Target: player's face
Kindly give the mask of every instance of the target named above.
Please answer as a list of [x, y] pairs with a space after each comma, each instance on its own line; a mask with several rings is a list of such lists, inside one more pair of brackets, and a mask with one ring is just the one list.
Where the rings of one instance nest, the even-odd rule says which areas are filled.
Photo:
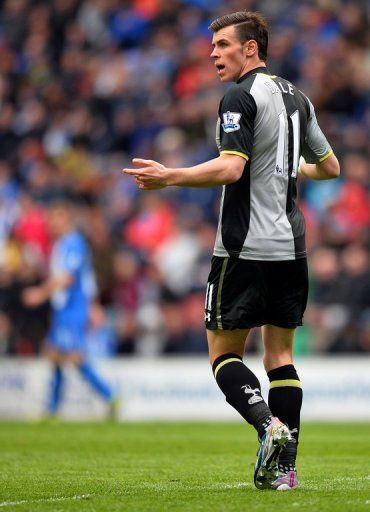
[[213, 50], [211, 56], [214, 60], [218, 75], [222, 81], [237, 81], [244, 73], [244, 69], [247, 63], [246, 58], [246, 54], [244, 46], [240, 42], [236, 34], [235, 27], [233, 26], [229, 26], [219, 30], [218, 32], [214, 33], [212, 41]]
[[58, 238], [70, 229], [71, 220], [69, 211], [62, 207], [56, 206], [57, 207], [52, 207], [49, 211], [48, 219], [50, 231], [53, 237]]

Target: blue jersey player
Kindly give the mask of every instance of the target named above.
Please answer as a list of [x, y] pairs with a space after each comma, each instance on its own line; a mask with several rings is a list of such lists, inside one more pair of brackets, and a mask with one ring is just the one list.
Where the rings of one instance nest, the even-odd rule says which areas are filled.
[[49, 415], [55, 415], [60, 403], [63, 380], [62, 364], [66, 362], [73, 363], [78, 369], [81, 374], [91, 385], [110, 405], [109, 409], [111, 416], [114, 412], [116, 402], [110, 386], [98, 375], [86, 358], [86, 335], [90, 307], [95, 298], [96, 290], [95, 279], [88, 246], [84, 237], [74, 226], [72, 206], [65, 202], [54, 203], [49, 212], [49, 220], [51, 232], [55, 240], [53, 246], [50, 261], [49, 277], [43, 284], [25, 289], [23, 297], [24, 301], [29, 307], [36, 306], [49, 299], [51, 304], [52, 312], [51, 323], [46, 350], [47, 357], [53, 365], [53, 374], [48, 405], [48, 411]]

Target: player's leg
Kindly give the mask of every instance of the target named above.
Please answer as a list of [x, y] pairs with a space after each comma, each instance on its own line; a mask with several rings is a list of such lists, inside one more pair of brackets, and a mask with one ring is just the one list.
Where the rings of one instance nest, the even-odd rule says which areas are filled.
[[75, 362], [76, 366], [79, 371], [81, 375], [91, 386], [104, 400], [109, 401], [113, 400], [114, 396], [112, 389], [109, 383], [98, 373], [94, 367], [88, 360], [83, 358], [84, 357], [76, 358], [77, 354], [70, 355]]
[[271, 411], [262, 397], [260, 384], [256, 376], [243, 362], [244, 348], [249, 329], [254, 326], [263, 325], [264, 311], [267, 303], [266, 270], [264, 265], [256, 261], [244, 261], [237, 258], [227, 258], [213, 257], [207, 288], [205, 304], [205, 316], [211, 364], [215, 378], [227, 400], [241, 415], [244, 419], [255, 427], [259, 435], [260, 443], [254, 477], [255, 485], [259, 488], [270, 488], [270, 483], [277, 478], [277, 460], [282, 447], [290, 437], [287, 427], [277, 419], [272, 417]]
[[64, 324], [63, 328], [60, 328], [60, 337], [63, 341], [64, 356], [65, 360], [76, 367], [80, 374], [103, 399], [109, 403], [109, 408], [108, 417], [112, 419], [116, 412], [116, 398], [110, 385], [103, 377], [101, 377], [94, 367], [89, 361], [87, 357], [86, 334], [86, 322], [80, 318], [79, 321], [72, 322], [68, 325]]
[[233, 406], [246, 421], [255, 427], [260, 437], [262, 437], [271, 422], [271, 412], [261, 395], [261, 387], [258, 379], [255, 375], [243, 362], [244, 349], [249, 330], [236, 329], [231, 331], [211, 330], [207, 330], [207, 335], [210, 360], [216, 382], [224, 394], [228, 403]]
[[258, 379], [255, 375], [243, 362], [243, 358], [245, 343], [249, 330], [240, 330], [229, 331], [207, 330], [210, 360], [216, 381], [225, 396], [228, 403], [234, 407], [241, 416], [257, 430], [260, 441], [260, 445], [254, 475], [254, 482], [258, 489], [270, 488], [272, 483], [277, 477], [277, 461], [280, 453], [290, 437], [288, 429], [278, 419], [274, 418], [268, 406], [262, 397], [260, 384]]
[[225, 396], [228, 403], [233, 406], [246, 421], [253, 425], [261, 438], [271, 421], [271, 412], [262, 397], [260, 384], [256, 376], [243, 362], [246, 339], [250, 331], [249, 326], [258, 325], [259, 319], [258, 306], [263, 306], [263, 299], [259, 290], [258, 269], [255, 263], [242, 262], [237, 258], [230, 258], [212, 257], [212, 264], [207, 286], [205, 305], [205, 317], [210, 360], [216, 381]]
[[81, 375], [91, 386], [99, 394], [107, 401], [113, 400], [113, 393], [111, 387], [98, 373], [88, 360], [87, 355], [86, 335], [87, 323], [87, 319], [81, 318], [72, 322], [67, 325], [66, 322], [60, 330], [60, 337], [63, 336], [65, 360], [76, 367]]
[[271, 412], [289, 427], [292, 438], [279, 456], [279, 471], [280, 477], [275, 485], [286, 490], [297, 486], [296, 469], [296, 460], [300, 426], [300, 414], [302, 403], [302, 390], [300, 381], [293, 362], [293, 346], [295, 329], [282, 328], [270, 325], [265, 325], [262, 330], [264, 346], [264, 366], [270, 381], [270, 387], [268, 401]]
[[48, 415], [53, 416], [57, 413], [61, 400], [64, 378], [62, 369], [63, 357], [59, 351], [52, 347], [48, 347], [45, 354], [52, 367], [52, 376], [51, 374], [49, 393], [47, 405], [47, 411]]
[[82, 377], [89, 383], [93, 390], [97, 392], [108, 404], [107, 419], [111, 420], [115, 420], [117, 419], [119, 404], [117, 396], [114, 393], [109, 383], [99, 374], [91, 363], [86, 359], [85, 355], [80, 352], [70, 352], [67, 357], [69, 362], [75, 365]]
[[297, 485], [295, 466], [300, 424], [300, 413], [302, 402], [302, 391], [300, 381], [293, 363], [293, 347], [295, 328], [301, 325], [307, 301], [308, 289], [308, 275], [306, 258], [296, 260], [275, 262], [270, 263], [269, 284], [270, 296], [267, 308], [267, 321], [262, 331], [265, 351], [264, 364], [270, 381], [269, 404], [271, 409], [289, 428], [292, 433], [293, 439], [282, 453], [279, 462], [279, 469], [282, 474], [287, 476], [288, 485], [284, 489], [293, 488]]

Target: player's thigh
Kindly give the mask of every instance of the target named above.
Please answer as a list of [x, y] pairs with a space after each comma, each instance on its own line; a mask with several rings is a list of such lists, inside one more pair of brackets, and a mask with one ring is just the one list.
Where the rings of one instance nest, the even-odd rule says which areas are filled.
[[234, 330], [207, 330], [207, 336], [209, 351], [209, 356], [211, 364], [219, 357], [227, 353], [234, 353], [242, 357], [243, 357], [245, 349], [246, 340], [250, 330], [248, 329], [236, 329]]
[[272, 325], [266, 325], [262, 327], [262, 334], [264, 349], [264, 363], [266, 372], [278, 367], [293, 363], [293, 351], [295, 328], [283, 328]]
[[287, 329], [293, 329], [302, 325], [303, 317], [306, 308], [308, 292], [308, 279], [307, 262], [305, 258], [296, 260], [286, 261], [268, 262], [269, 274], [268, 280], [269, 294], [268, 304], [266, 309], [265, 324]]
[[260, 262], [251, 260], [243, 260], [232, 257], [221, 257], [213, 256], [210, 273], [208, 278], [205, 305], [205, 325], [208, 330], [223, 331], [247, 330], [265, 324], [264, 312], [267, 304], [268, 289], [266, 276]]

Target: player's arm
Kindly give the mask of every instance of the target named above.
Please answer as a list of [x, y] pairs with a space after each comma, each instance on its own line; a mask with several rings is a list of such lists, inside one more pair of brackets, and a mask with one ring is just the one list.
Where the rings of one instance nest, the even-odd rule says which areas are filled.
[[139, 169], [123, 169], [123, 172], [135, 176], [137, 183], [141, 189], [155, 189], [172, 186], [207, 187], [230, 184], [238, 181], [242, 174], [249, 158], [253, 142], [254, 121], [257, 109], [255, 102], [251, 95], [239, 87], [229, 89], [220, 103], [218, 129], [221, 133], [217, 142], [220, 156], [214, 159], [192, 167], [184, 168], [170, 169], [157, 162], [150, 160], [134, 159], [133, 162]]
[[306, 137], [304, 142], [303, 149], [298, 172], [308, 178], [315, 180], [326, 180], [338, 177], [340, 173], [340, 168], [338, 160], [318, 124], [313, 106], [307, 97], [307, 105], [309, 110], [309, 114]]
[[340, 175], [340, 168], [338, 160], [334, 154], [335, 153], [331, 153], [325, 160], [316, 164], [312, 164], [306, 163], [303, 157], [301, 157], [298, 172], [302, 175], [308, 178], [315, 180], [326, 180], [335, 178]]
[[208, 187], [233, 183], [237, 181], [241, 176], [245, 167], [246, 159], [238, 155], [225, 153], [214, 159], [195, 166], [184, 168], [168, 168], [161, 164], [152, 160], [145, 160], [137, 158], [133, 160], [134, 165], [139, 167], [136, 169], [131, 169], [127, 168], [123, 169], [124, 173], [135, 176], [137, 183], [141, 189], [148, 190], [158, 189], [171, 186]]
[[23, 291], [22, 298], [24, 304], [30, 307], [35, 307], [47, 301], [53, 293], [66, 288], [72, 284], [74, 277], [70, 274], [61, 274], [63, 275], [54, 276], [49, 278], [43, 283], [37, 286], [27, 288]]

